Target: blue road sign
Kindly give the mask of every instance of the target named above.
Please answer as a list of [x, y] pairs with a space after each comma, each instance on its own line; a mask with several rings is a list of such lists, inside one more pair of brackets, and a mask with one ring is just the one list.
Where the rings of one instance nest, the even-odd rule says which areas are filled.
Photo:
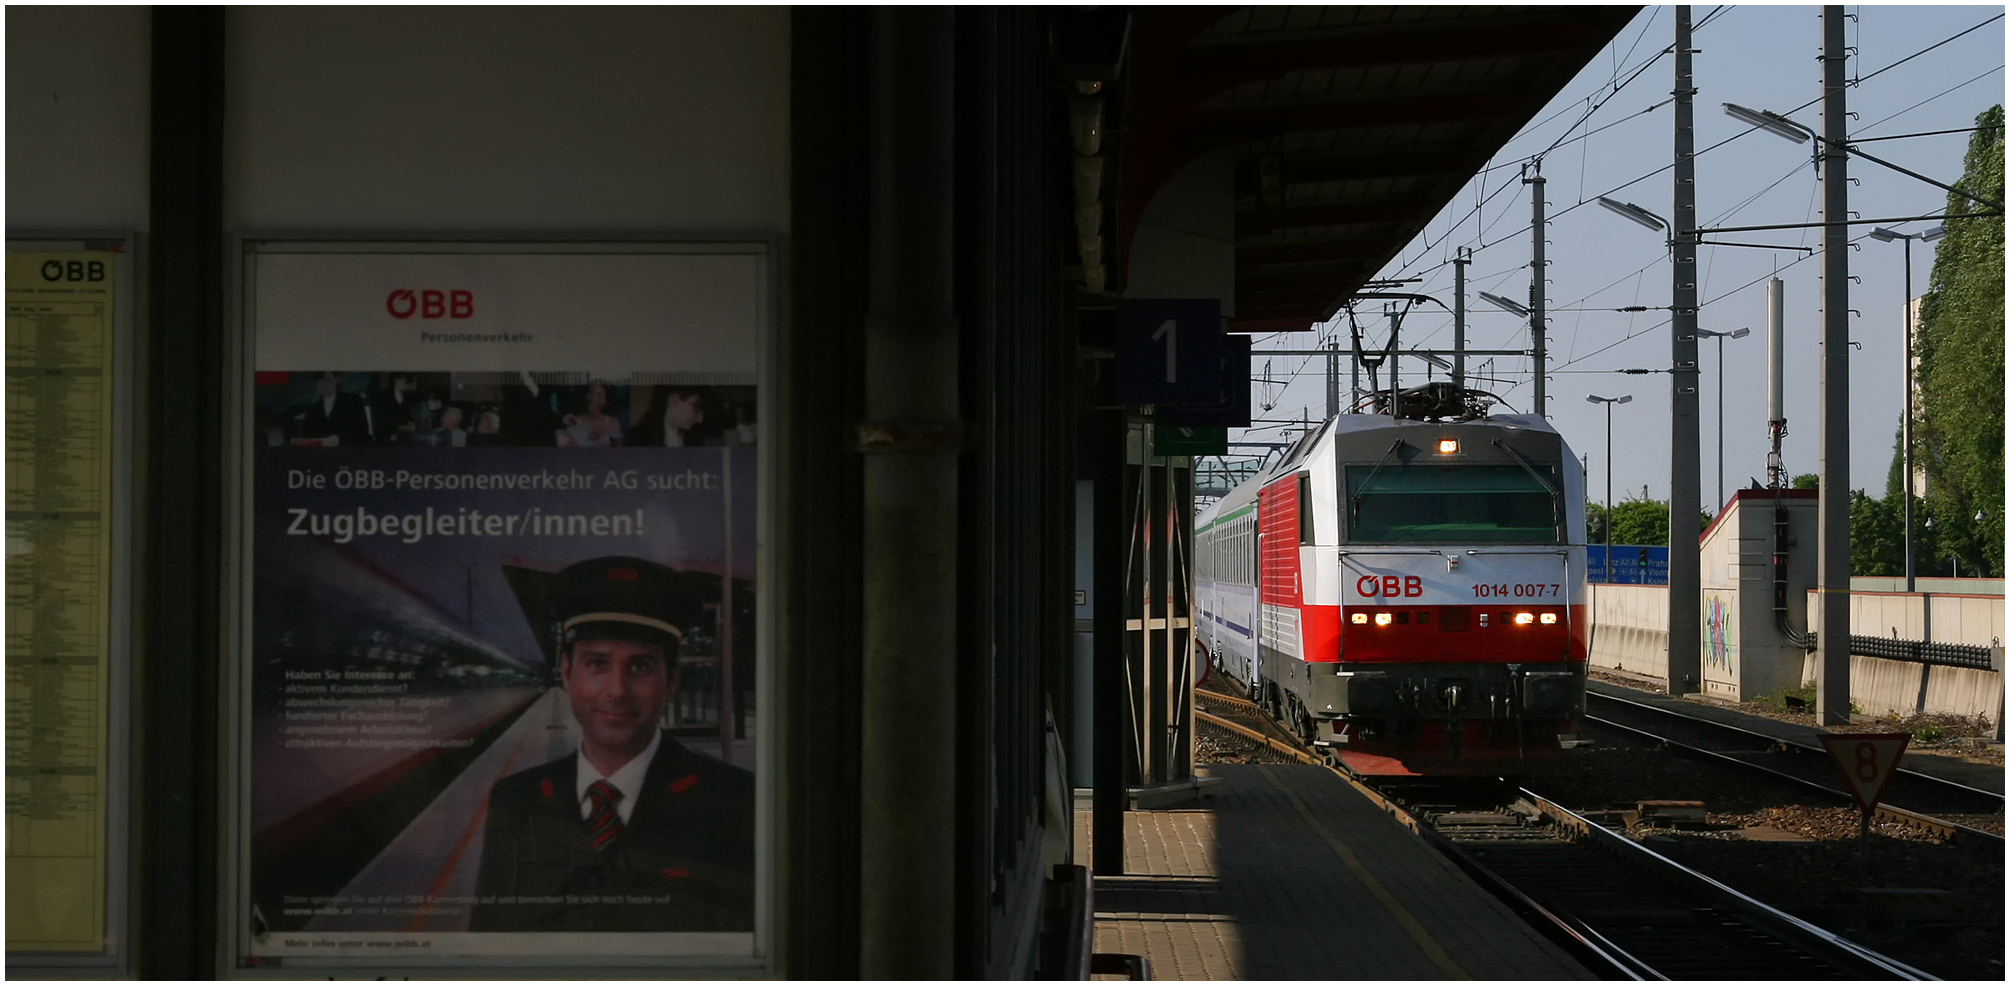
[[1587, 580], [1594, 583], [1654, 585], [1668, 586], [1668, 546], [1610, 545], [1610, 564], [1606, 558], [1607, 545], [1594, 544], [1587, 547]]
[[1119, 403], [1219, 407], [1225, 403], [1223, 354], [1225, 346], [1218, 299], [1184, 300], [1128, 300], [1121, 302], [1117, 311], [1115, 339], [1116, 361], [1115, 395]]

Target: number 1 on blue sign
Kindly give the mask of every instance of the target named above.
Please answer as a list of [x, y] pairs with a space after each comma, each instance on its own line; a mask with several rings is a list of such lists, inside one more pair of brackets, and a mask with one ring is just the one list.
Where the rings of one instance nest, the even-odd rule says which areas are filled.
[[1154, 342], [1165, 338], [1166, 360], [1166, 383], [1177, 383], [1177, 320], [1167, 320], [1150, 336]]

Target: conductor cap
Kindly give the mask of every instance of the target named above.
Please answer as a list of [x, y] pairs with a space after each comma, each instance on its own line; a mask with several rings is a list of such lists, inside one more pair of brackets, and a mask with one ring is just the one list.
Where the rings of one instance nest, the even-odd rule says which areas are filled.
[[666, 565], [631, 556], [609, 556], [580, 562], [559, 571], [550, 584], [550, 601], [559, 624], [562, 643], [596, 639], [619, 639], [660, 644], [672, 656], [701, 611], [699, 594], [689, 578]]

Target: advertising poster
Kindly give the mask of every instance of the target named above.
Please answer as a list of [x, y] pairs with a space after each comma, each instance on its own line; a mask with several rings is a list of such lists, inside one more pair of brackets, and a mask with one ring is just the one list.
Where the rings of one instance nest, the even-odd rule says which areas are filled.
[[750, 956], [756, 919], [755, 586], [758, 418], [755, 352], [766, 310], [761, 252], [541, 253], [255, 252], [248, 285], [253, 334], [246, 760], [246, 964], [268, 966], [318, 957], [386, 962], [522, 957], [574, 962], [628, 956]]

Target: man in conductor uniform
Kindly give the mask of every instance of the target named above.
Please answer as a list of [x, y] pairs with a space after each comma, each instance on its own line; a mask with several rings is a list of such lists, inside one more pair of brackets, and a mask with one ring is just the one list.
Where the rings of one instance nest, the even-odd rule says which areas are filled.
[[536, 932], [629, 931], [751, 932], [753, 928], [754, 785], [749, 771], [685, 749], [658, 726], [676, 690], [678, 645], [701, 609], [697, 594], [686, 578], [667, 566], [631, 557], [606, 557], [573, 564], [554, 576], [549, 595], [561, 625], [560, 677], [582, 734], [578, 751], [497, 781], [490, 795], [471, 931]]

